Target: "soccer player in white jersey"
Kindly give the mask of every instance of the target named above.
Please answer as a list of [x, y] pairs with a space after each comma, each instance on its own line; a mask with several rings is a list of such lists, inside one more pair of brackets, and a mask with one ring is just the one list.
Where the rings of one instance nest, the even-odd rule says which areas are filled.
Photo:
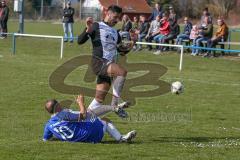
[[[121, 38], [117, 30], [113, 28], [118, 22], [122, 12], [122, 8], [115, 5], [111, 5], [105, 13], [105, 19], [101, 22], [93, 22], [93, 20], [90, 16], [86, 20], [86, 27], [78, 38], [78, 44], [84, 44], [90, 37], [93, 45], [92, 68], [93, 72], [97, 75], [97, 81], [95, 98], [88, 108], [93, 109], [97, 107], [101, 107], [102, 104], [111, 86], [111, 83], [113, 83], [113, 93], [112, 104], [113, 106], [118, 104], [127, 74], [127, 70], [120, 65], [116, 63], [115, 58], [118, 52], [124, 52], [123, 56], [127, 53], [116, 46], [121, 43]], [[120, 111], [116, 113], [121, 117], [126, 117], [127, 113], [123, 111], [119, 110]]]
[[106, 132], [118, 142], [130, 142], [136, 135], [136, 131], [131, 131], [125, 135], [121, 135], [114, 125], [112, 124], [110, 120], [106, 118], [101, 120], [98, 116], [105, 114], [109, 112], [118, 110], [119, 108], [124, 107], [123, 105], [113, 106], [108, 106], [104, 105], [100, 107], [93, 109], [85, 109], [84, 98], [81, 94], [76, 101], [79, 106], [79, 111], [74, 111], [67, 109], [62, 108], [60, 104], [55, 100], [48, 100], [45, 105], [47, 112], [51, 114], [50, 120], [46, 123], [43, 136], [43, 141], [47, 141], [54, 137], [62, 141], [76, 142], [97, 143], [101, 142], [105, 132]]

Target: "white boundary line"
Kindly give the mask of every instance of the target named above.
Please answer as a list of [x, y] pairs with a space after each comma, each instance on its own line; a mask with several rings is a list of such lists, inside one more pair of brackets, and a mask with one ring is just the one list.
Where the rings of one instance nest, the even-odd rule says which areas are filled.
[[65, 38], [61, 37], [61, 48], [60, 59], [64, 58], [63, 57], [63, 53], [64, 47], [63, 49], [64, 43], [64, 39]]
[[178, 45], [166, 44], [154, 43], [140, 42], [136, 42], [136, 44], [149, 45], [166, 46], [164, 47], [176, 47], [181, 49], [180, 59], [179, 66], [179, 70], [182, 71], [183, 63], [183, 54], [184, 50], [183, 45]]
[[15, 33], [14, 36], [17, 36], [30, 37], [45, 38], [60, 39], [61, 40], [60, 55], [60, 59], [64, 58], [63, 57], [63, 52], [64, 48], [63, 50], [64, 43], [63, 36], [59, 36], [45, 35], [30, 34], [25, 34]]

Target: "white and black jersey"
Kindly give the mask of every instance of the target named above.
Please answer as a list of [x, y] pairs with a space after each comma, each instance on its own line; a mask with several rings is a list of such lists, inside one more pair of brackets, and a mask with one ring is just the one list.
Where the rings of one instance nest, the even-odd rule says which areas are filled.
[[90, 37], [92, 42], [93, 48], [93, 56], [97, 56], [96, 57], [105, 59], [112, 62], [114, 61], [114, 58], [117, 53], [117, 43], [118, 45], [121, 41], [120, 35], [119, 34], [116, 29], [113, 28], [108, 25], [107, 23], [103, 22], [94, 22], [93, 25], [93, 29], [91, 33], [87, 33], [86, 30], [86, 28], [80, 36], [79, 34], [78, 40], [78, 44], [82, 44], [86, 42], [89, 38]]
[[115, 28], [110, 27], [107, 23], [103, 22], [94, 22], [93, 25], [91, 33], [87, 33], [85, 28], [81, 35], [78, 36], [78, 44], [82, 44], [86, 42], [89, 38], [91, 38], [93, 49], [93, 53], [91, 65], [93, 71], [97, 76], [97, 84], [106, 83], [112, 84], [111, 83], [112, 78], [108, 76], [107, 71], [108, 65], [109, 65], [114, 62], [115, 57], [117, 53], [117, 46], [121, 41], [120, 35], [119, 34]]

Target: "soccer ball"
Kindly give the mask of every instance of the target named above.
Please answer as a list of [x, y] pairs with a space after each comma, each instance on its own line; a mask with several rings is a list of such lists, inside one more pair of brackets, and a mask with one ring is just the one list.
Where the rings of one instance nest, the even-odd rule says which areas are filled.
[[183, 84], [181, 82], [177, 81], [175, 82], [173, 82], [171, 86], [171, 92], [174, 94], [179, 94], [183, 92], [184, 88]]

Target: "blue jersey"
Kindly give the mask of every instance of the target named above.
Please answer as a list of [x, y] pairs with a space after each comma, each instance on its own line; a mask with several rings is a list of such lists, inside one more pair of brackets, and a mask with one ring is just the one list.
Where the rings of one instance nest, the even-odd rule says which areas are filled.
[[46, 124], [45, 127], [44, 131], [43, 140], [45, 141], [49, 139], [53, 136], [63, 141], [78, 142], [85, 142], [96, 143], [101, 142], [102, 139], [104, 134], [103, 129], [103, 125], [101, 121], [97, 118], [92, 119], [78, 122], [76, 121], [67, 121], [61, 118], [62, 117], [57, 115], [61, 115], [67, 111], [62, 111], [62, 114], [61, 112], [51, 118]]

